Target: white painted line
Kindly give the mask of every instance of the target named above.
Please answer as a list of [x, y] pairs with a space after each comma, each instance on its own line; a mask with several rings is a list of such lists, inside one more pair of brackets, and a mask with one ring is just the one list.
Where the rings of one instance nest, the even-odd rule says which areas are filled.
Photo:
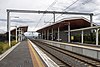
[[37, 52], [44, 62], [46, 63], [47, 67], [60, 67], [52, 60], [42, 51], [33, 43], [29, 40], [29, 41]]
[[7, 51], [0, 55], [0, 62], [2, 60], [10, 53], [20, 44], [20, 42], [18, 43], [14, 46], [7, 50]]

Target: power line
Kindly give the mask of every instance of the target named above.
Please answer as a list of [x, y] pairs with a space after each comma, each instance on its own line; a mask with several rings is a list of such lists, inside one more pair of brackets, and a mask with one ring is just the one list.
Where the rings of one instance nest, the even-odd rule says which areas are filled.
[[[68, 9], [80, 0], [77, 0], [75, 1], [63, 10], [61, 11], [64, 11]], [[56, 17], [56, 19], [63, 15], [62, 13], [60, 16]], [[54, 18], [51, 18], [48, 22], [52, 20]], [[85, 5], [88, 1], [88, 0], [87, 1], [87, 2], [84, 3]], [[48, 23], [43, 24], [46, 25]], [[89, 2], [90, 2], [91, 1], [89, 1]], [[84, 4], [82, 4], [82, 5], [83, 5]]]
[[[80, 0], [77, 0], [75, 1], [63, 10], [61, 11], [64, 11], [68, 9], [72, 6], [77, 2]], [[63, 15], [62, 13], [61, 15], [56, 18], [56, 19]], [[54, 18], [51, 18], [48, 22], [52, 20]], [[46, 25], [48, 23], [43, 24]]]
[[[68, 9], [80, 0], [77, 0], [75, 1], [63, 10], [64, 11]], [[56, 17], [56, 19], [63, 15], [62, 13], [60, 16]]]
[[[44, 16], [46, 14], [43, 14], [40, 18], [38, 22], [34, 28], [35, 31], [36, 28], [37, 27]], [[48, 9], [54, 5], [56, 4], [57, 0], [56, 0], [44, 11], [48, 11], [46, 10]]]
[[98, 13], [96, 14], [93, 15], [96, 16], [100, 15], [100, 13]]
[[[77, 0], [75, 1], [63, 10], [64, 11], [68, 9], [80, 0]], [[85, 4], [90, 2], [89, 0], [88, 0], [84, 2], [84, 4], [82, 2], [82, 6], [83, 5]], [[57, 19], [63, 15], [62, 13], [61, 15], [60, 15], [57, 17], [55, 18]], [[48, 22], [52, 20], [54, 18], [51, 18]]]

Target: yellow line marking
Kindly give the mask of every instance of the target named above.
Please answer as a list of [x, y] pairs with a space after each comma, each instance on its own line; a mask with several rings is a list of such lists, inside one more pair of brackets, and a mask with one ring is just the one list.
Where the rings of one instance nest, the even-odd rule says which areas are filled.
[[35, 57], [32, 51], [30, 46], [28, 45], [31, 56], [34, 67], [39, 67]]
[[[36, 63], [37, 62], [37, 64], [35, 64], [35, 65], [39, 65], [35, 67], [45, 67], [41, 59], [40, 59], [40, 57], [38, 56], [37, 52], [34, 49], [31, 44], [28, 42], [30, 48], [29, 48], [31, 51], [33, 55], [31, 57], [33, 57], [34, 56], [34, 58], [33, 59], [36, 59], [36, 62], [34, 60], [33, 63], [35, 62]], [[34, 64], [33, 64], [34, 65]]]

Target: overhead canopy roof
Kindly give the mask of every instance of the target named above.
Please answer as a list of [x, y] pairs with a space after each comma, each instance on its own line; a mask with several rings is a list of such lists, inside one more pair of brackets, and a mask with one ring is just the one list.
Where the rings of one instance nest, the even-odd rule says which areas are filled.
[[90, 27], [91, 25], [91, 23], [89, 22], [90, 21], [85, 18], [81, 17], [76, 17], [72, 18], [66, 18], [56, 22], [56, 23], [53, 24], [46, 27], [42, 28], [36, 31], [39, 32], [50, 29], [54, 28], [52, 29], [57, 29], [59, 26], [60, 30], [67, 30], [68, 28], [69, 23], [70, 25], [70, 29], [77, 29], [81, 28]]
[[[23, 33], [27, 32], [28, 28], [28, 26], [21, 26], [17, 28], [17, 30], [21, 29]], [[11, 30], [11, 34], [14, 35], [16, 34], [16, 29], [12, 29], [14, 30]]]

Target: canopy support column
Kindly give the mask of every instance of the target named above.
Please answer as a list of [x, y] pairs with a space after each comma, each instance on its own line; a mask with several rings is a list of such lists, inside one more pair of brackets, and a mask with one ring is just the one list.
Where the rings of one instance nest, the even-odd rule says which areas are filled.
[[52, 29], [52, 41], [53, 39], [53, 34], [54, 32], [52, 27]]
[[84, 37], [84, 33], [82, 29], [81, 34], [81, 42], [83, 45]]
[[98, 30], [100, 29], [96, 29], [96, 45], [98, 45]]
[[70, 42], [70, 22], [68, 25], [68, 42]]
[[16, 27], [16, 43], [17, 41], [17, 25]]
[[59, 42], [60, 38], [60, 33], [59, 32], [60, 30], [58, 26], [58, 39], [57, 39]]

